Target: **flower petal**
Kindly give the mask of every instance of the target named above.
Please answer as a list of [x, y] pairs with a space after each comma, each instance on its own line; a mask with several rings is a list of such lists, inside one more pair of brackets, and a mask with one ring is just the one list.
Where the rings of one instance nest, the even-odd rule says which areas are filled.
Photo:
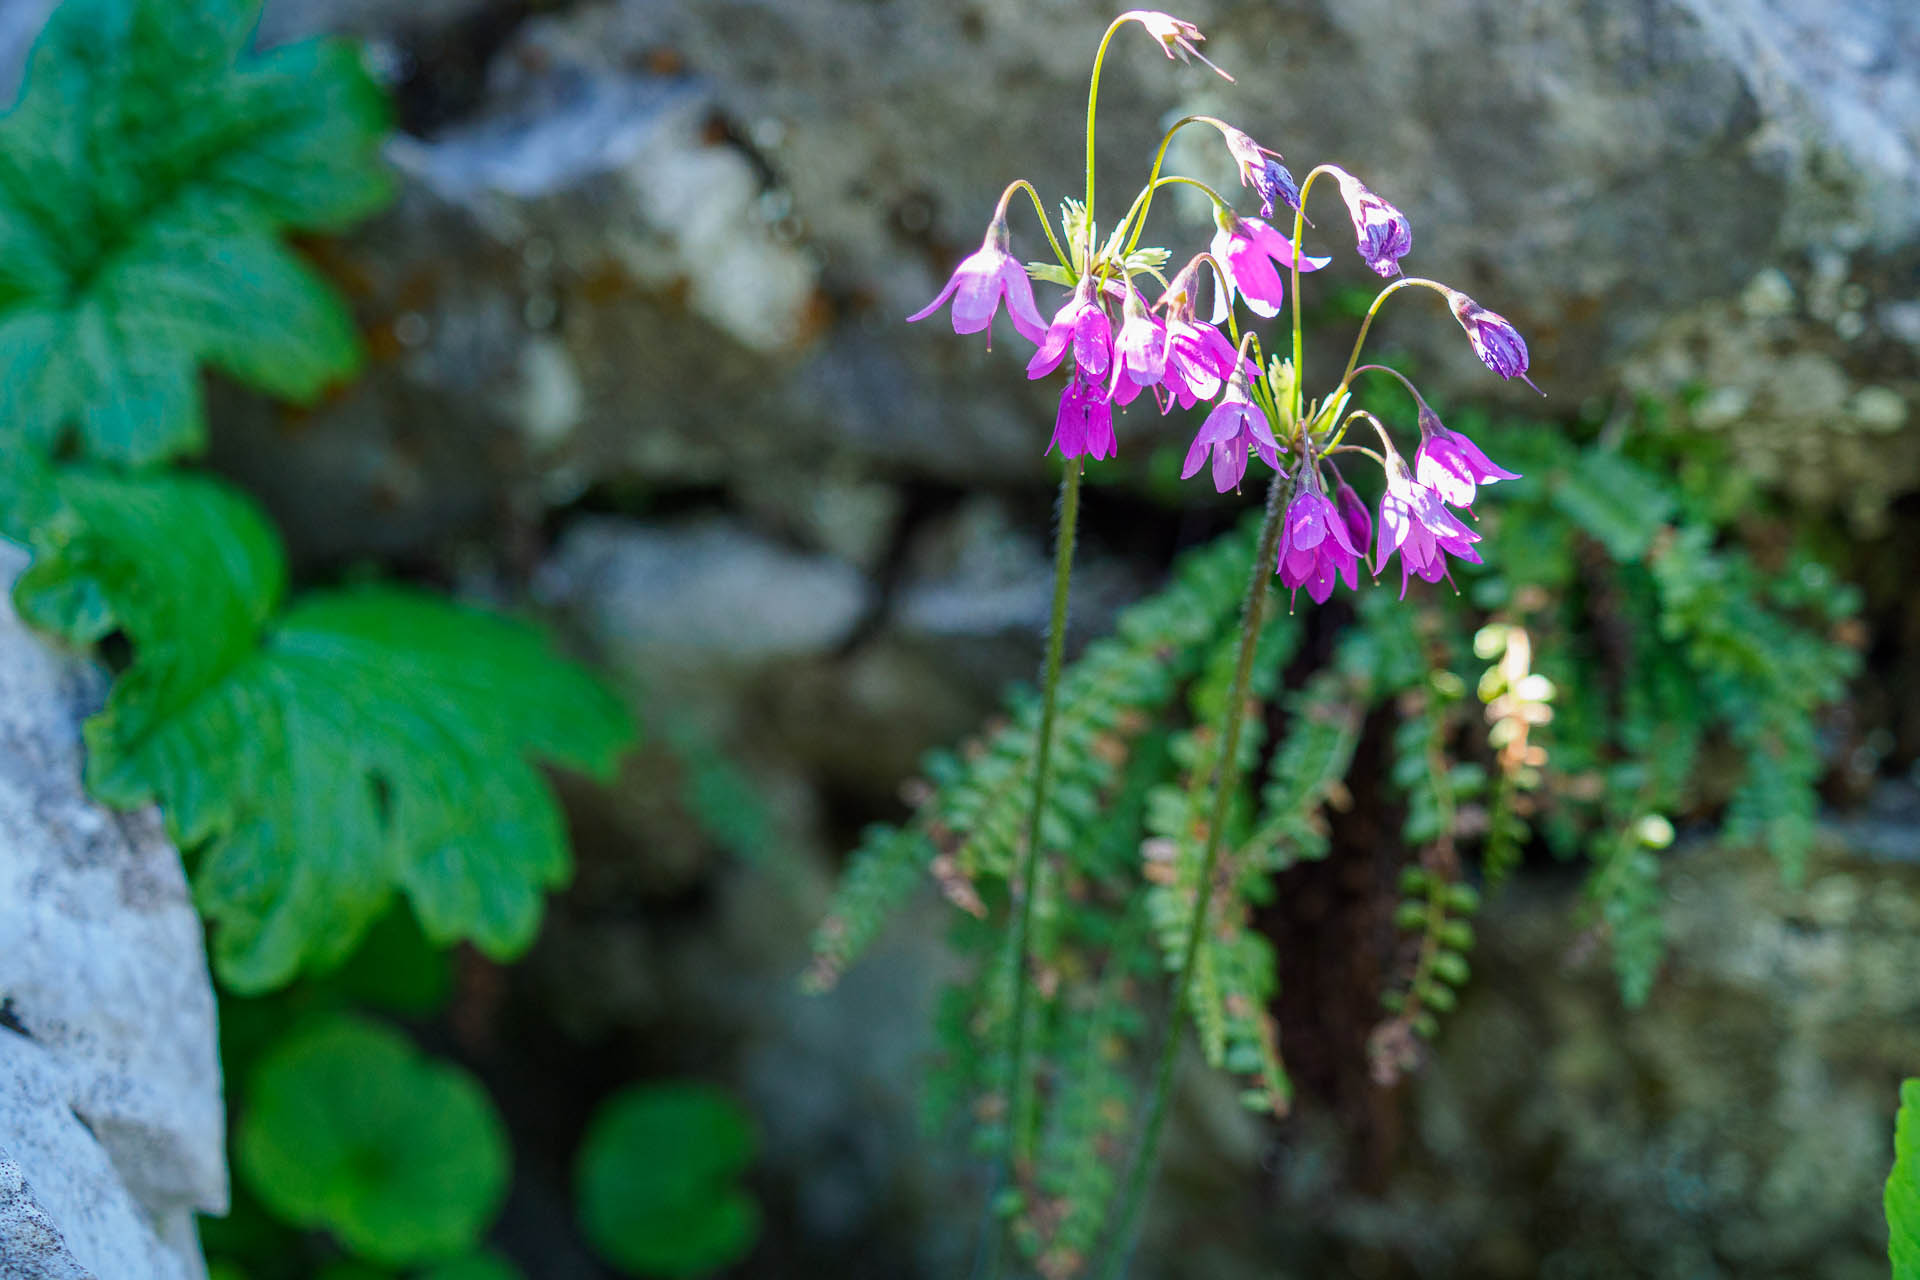
[[1007, 302], [1009, 315], [1017, 331], [1031, 342], [1040, 343], [1046, 335], [1047, 325], [1037, 308], [1030, 280], [1024, 268], [1009, 256], [997, 274]]

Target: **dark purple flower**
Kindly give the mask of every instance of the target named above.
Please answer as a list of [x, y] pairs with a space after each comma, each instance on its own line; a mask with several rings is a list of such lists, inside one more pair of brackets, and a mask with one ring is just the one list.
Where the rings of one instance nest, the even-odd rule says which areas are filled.
[[1111, 324], [1101, 300], [1095, 291], [1093, 276], [1083, 277], [1067, 301], [1056, 314], [1028, 365], [1029, 378], [1043, 377], [1058, 367], [1071, 347], [1078, 373], [1089, 382], [1103, 382], [1110, 368], [1112, 339]]
[[1310, 463], [1303, 467], [1297, 490], [1287, 508], [1278, 547], [1276, 570], [1286, 586], [1296, 591], [1304, 584], [1315, 603], [1324, 603], [1331, 594], [1338, 576], [1352, 589], [1357, 589], [1357, 564], [1360, 554], [1351, 539], [1349, 525], [1333, 502], [1317, 488]]
[[1415, 478], [1422, 484], [1436, 491], [1448, 505], [1470, 509], [1475, 499], [1478, 485], [1519, 478], [1519, 474], [1507, 471], [1494, 464], [1465, 436], [1443, 426], [1437, 416], [1423, 405], [1420, 418], [1423, 437], [1415, 458]]
[[1030, 341], [1040, 343], [1047, 328], [1038, 310], [1025, 268], [1008, 253], [1008, 237], [1004, 221], [996, 215], [979, 250], [961, 261], [940, 294], [926, 307], [907, 318], [910, 323], [928, 317], [952, 299], [952, 322], [955, 334], [971, 334], [989, 328], [1003, 296], [1006, 301], [1009, 315], [1017, 330]]
[[1193, 440], [1183, 465], [1182, 478], [1189, 478], [1197, 473], [1211, 450], [1213, 480], [1218, 492], [1225, 493], [1238, 487], [1247, 469], [1249, 448], [1254, 451], [1271, 467], [1279, 469], [1278, 451], [1281, 447], [1273, 438], [1265, 413], [1252, 402], [1245, 379], [1237, 374], [1229, 380], [1226, 392], [1211, 411]]
[[1336, 166], [1327, 166], [1338, 182], [1355, 228], [1357, 251], [1370, 268], [1384, 278], [1400, 273], [1398, 260], [1411, 250], [1411, 224], [1401, 212], [1343, 169]]
[[1257, 217], [1238, 215], [1226, 208], [1217, 212], [1218, 227], [1211, 243], [1212, 256], [1221, 264], [1227, 277], [1228, 289], [1215, 291], [1214, 323], [1224, 319], [1231, 302], [1231, 294], [1237, 292], [1255, 314], [1270, 318], [1277, 315], [1284, 297], [1282, 278], [1276, 267], [1291, 268], [1297, 258], [1301, 272], [1317, 271], [1332, 259], [1300, 254], [1289, 239]]
[[1537, 392], [1541, 391], [1527, 375], [1529, 356], [1526, 343], [1515, 327], [1502, 316], [1484, 308], [1462, 293], [1450, 289], [1447, 294], [1451, 308], [1467, 334], [1476, 353], [1487, 368], [1506, 379], [1518, 376]]
[[1446, 509], [1438, 493], [1416, 480], [1399, 453], [1389, 451], [1386, 462], [1387, 487], [1380, 504], [1379, 537], [1375, 547], [1373, 570], [1376, 577], [1396, 550], [1400, 552], [1403, 568], [1402, 599], [1411, 574], [1431, 583], [1449, 575], [1445, 557], [1450, 554], [1469, 563], [1481, 563], [1471, 544], [1480, 538]]
[[1132, 10], [1122, 14], [1117, 21], [1133, 20], [1138, 22], [1159, 42], [1170, 59], [1177, 58], [1185, 63], [1191, 55], [1230, 82], [1234, 82], [1234, 78], [1198, 52], [1196, 45], [1206, 39], [1196, 25], [1160, 11]]
[[1249, 134], [1219, 122], [1218, 127], [1237, 165], [1242, 185], [1252, 188], [1261, 198], [1261, 217], [1272, 217], [1276, 203], [1295, 209], [1299, 208], [1300, 198], [1298, 186], [1279, 152], [1260, 146]]
[[1121, 327], [1115, 344], [1111, 393], [1115, 401], [1122, 405], [1129, 404], [1143, 389], [1162, 383], [1167, 363], [1167, 335], [1165, 325], [1148, 310], [1137, 292], [1129, 286], [1126, 290]]
[[1373, 524], [1367, 506], [1343, 479], [1339, 479], [1335, 493], [1335, 501], [1353, 547], [1361, 549], [1368, 547], [1371, 541]]
[[1070, 459], [1086, 456], [1099, 460], [1114, 457], [1116, 450], [1111, 398], [1104, 385], [1083, 379], [1077, 370], [1060, 398], [1055, 428], [1048, 450], [1058, 447], [1062, 457]]

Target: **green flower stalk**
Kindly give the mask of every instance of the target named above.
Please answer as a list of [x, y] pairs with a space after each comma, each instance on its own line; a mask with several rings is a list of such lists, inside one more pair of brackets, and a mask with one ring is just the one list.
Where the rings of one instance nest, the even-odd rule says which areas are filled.
[[[1511, 478], [1462, 436], [1421, 421], [1420, 474], [1408, 467], [1377, 417], [1349, 407], [1359, 354], [1372, 318], [1397, 288], [1418, 284], [1446, 295], [1481, 360], [1502, 377], [1526, 375], [1525, 343], [1506, 321], [1433, 282], [1404, 276], [1380, 290], [1337, 385], [1309, 404], [1302, 379], [1300, 277], [1332, 263], [1304, 250], [1305, 203], [1317, 177], [1332, 178], [1348, 207], [1359, 257], [1380, 276], [1398, 276], [1413, 239], [1406, 216], [1338, 165], [1317, 165], [1297, 189], [1278, 152], [1212, 116], [1184, 116], [1166, 132], [1146, 181], [1117, 225], [1103, 239], [1096, 220], [1095, 127], [1101, 72], [1112, 36], [1130, 22], [1142, 26], [1172, 58], [1197, 57], [1201, 34], [1192, 24], [1155, 11], [1133, 10], [1116, 17], [1101, 38], [1087, 90], [1085, 200], [1062, 202], [1060, 237], [1041, 218], [1055, 261], [1019, 267], [1011, 254], [1005, 214], [1017, 188], [1041, 208], [1032, 186], [1018, 181], [1004, 191], [978, 251], [962, 262], [938, 298], [909, 319], [925, 319], [950, 301], [956, 333], [989, 330], [1003, 301], [1017, 332], [1034, 344], [1028, 377], [1067, 373], [1048, 450], [1064, 459], [1054, 553], [1054, 583], [1024, 832], [1007, 875], [1012, 908], [1004, 971], [1012, 977], [1000, 1099], [1009, 1124], [999, 1155], [997, 1206], [1008, 1218], [1019, 1215], [1039, 1124], [1033, 1057], [1033, 930], [1048, 802], [1084, 460], [1116, 455], [1115, 414], [1150, 392], [1160, 412], [1211, 406], [1186, 455], [1183, 477], [1206, 471], [1218, 491], [1239, 490], [1255, 457], [1272, 471], [1263, 526], [1250, 575], [1195, 901], [1184, 928], [1142, 1133], [1109, 1239], [1108, 1277], [1123, 1272], [1158, 1149], [1198, 949], [1212, 908], [1213, 879], [1240, 781], [1238, 751], [1273, 574], [1323, 604], [1341, 582], [1353, 590], [1371, 542], [1376, 576], [1397, 550], [1406, 574], [1432, 582], [1446, 575], [1448, 555], [1476, 562], [1475, 535], [1446, 509], [1492, 480]], [[1169, 279], [1160, 272], [1172, 255], [1140, 243], [1156, 190], [1173, 183], [1204, 192], [1214, 208], [1212, 241]], [[1261, 215], [1236, 212], [1219, 192], [1188, 176], [1160, 173], [1174, 132], [1196, 122], [1216, 129]], [[1335, 452], [1370, 457], [1386, 474], [1377, 539], [1359, 499], [1334, 467]], [[1293, 359], [1265, 361], [1256, 333], [1240, 331], [1241, 312], [1267, 320], [1292, 304]], [[1069, 290], [1043, 325], [1027, 277]], [[1000, 1219], [988, 1231], [986, 1277], [1001, 1273], [1004, 1231]], [[1355, 420], [1369, 421], [1381, 435], [1381, 452], [1344, 440]], [[1278, 205], [1294, 210], [1291, 238], [1264, 221]], [[1212, 323], [1198, 320], [1199, 290], [1212, 282]], [[1150, 279], [1160, 285], [1159, 300], [1149, 305], [1141, 285]]]

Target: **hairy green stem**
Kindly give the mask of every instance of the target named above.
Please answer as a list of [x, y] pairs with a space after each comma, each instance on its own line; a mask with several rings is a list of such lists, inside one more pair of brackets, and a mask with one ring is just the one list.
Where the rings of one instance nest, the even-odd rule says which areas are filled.
[[1142, 1136], [1119, 1205], [1119, 1214], [1109, 1235], [1109, 1250], [1102, 1280], [1119, 1280], [1126, 1272], [1149, 1181], [1155, 1168], [1199, 945], [1210, 912], [1212, 883], [1234, 794], [1238, 786], [1238, 751], [1255, 654], [1263, 624], [1284, 509], [1292, 487], [1289, 475], [1277, 471], [1267, 494], [1266, 512], [1243, 607], [1241, 635], [1235, 674], [1224, 714], [1214, 796], [1193, 907], [1163, 1027], [1151, 1095]]
[[[1041, 715], [1035, 745], [1035, 764], [1023, 862], [1018, 873], [1018, 887], [1009, 946], [1014, 987], [1009, 1034], [1006, 1088], [1008, 1131], [998, 1183], [1004, 1187], [1014, 1187], [1022, 1133], [1028, 1129], [1033, 1087], [1027, 1065], [1027, 1028], [1030, 987], [1027, 954], [1041, 858], [1041, 828], [1051, 769], [1051, 749], [1062, 663], [1081, 482], [1081, 465], [1077, 459], [1067, 459], [1061, 482], [1055, 545], [1054, 585], [1043, 674]], [[986, 1277], [993, 1280], [1000, 1274], [1004, 1225], [996, 1219], [990, 1225]]]

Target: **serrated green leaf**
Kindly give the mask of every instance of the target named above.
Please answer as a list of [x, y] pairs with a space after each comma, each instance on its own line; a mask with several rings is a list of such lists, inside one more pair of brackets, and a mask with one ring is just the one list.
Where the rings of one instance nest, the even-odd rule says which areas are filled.
[[377, 153], [389, 123], [386, 103], [350, 46], [333, 42], [296, 43], [257, 57], [243, 51], [259, 10], [257, 0], [66, 0], [51, 17], [31, 57], [20, 104], [0, 122], [0, 423], [19, 440], [50, 450], [71, 434], [90, 456], [138, 466], [201, 449], [206, 432], [196, 367], [206, 362], [270, 393], [306, 402], [357, 367], [360, 352], [349, 318], [331, 289], [279, 244], [280, 231], [339, 229], [381, 206], [391, 191]]
[[757, 1144], [751, 1119], [729, 1093], [698, 1081], [630, 1087], [602, 1106], [593, 1119], [577, 1159], [576, 1200], [583, 1231], [599, 1253], [624, 1271], [649, 1276], [692, 1276], [714, 1271], [743, 1257], [759, 1235], [759, 1205], [738, 1183], [752, 1161]]
[[506, 1190], [509, 1154], [503, 1126], [482, 1088], [463, 1070], [424, 1057], [399, 1033], [360, 1019], [340, 1017], [292, 1034], [263, 1060], [252, 1076], [236, 1137], [237, 1167], [249, 1186], [272, 1210], [297, 1226], [329, 1229], [354, 1251], [378, 1262], [397, 1265], [434, 1261], [469, 1251], [497, 1212]]
[[1920, 1078], [1906, 1080], [1901, 1087], [1901, 1104], [1896, 1123], [1895, 1162], [1885, 1186], [1884, 1204], [1889, 1230], [1889, 1250], [1893, 1280], [1920, 1280]]
[[[116, 683], [103, 712], [87, 723], [89, 787], [100, 800], [124, 809], [159, 800], [176, 840], [199, 855], [193, 882], [200, 910], [216, 924], [213, 953], [221, 978], [237, 992], [260, 991], [343, 960], [397, 888], [406, 893], [427, 937], [438, 944], [468, 937], [492, 956], [511, 956], [532, 939], [545, 889], [564, 882], [569, 867], [561, 816], [533, 758], [606, 775], [633, 732], [622, 706], [583, 670], [561, 659], [534, 629], [414, 592], [374, 587], [313, 595], [270, 623], [284, 584], [284, 559], [270, 532], [249, 505], [209, 481], [177, 476], [135, 478], [72, 470], [58, 480], [66, 515], [37, 540], [35, 563], [21, 581], [22, 612], [83, 640], [115, 624], [134, 642], [136, 659]], [[98, 609], [53, 608], [90, 599]]]

